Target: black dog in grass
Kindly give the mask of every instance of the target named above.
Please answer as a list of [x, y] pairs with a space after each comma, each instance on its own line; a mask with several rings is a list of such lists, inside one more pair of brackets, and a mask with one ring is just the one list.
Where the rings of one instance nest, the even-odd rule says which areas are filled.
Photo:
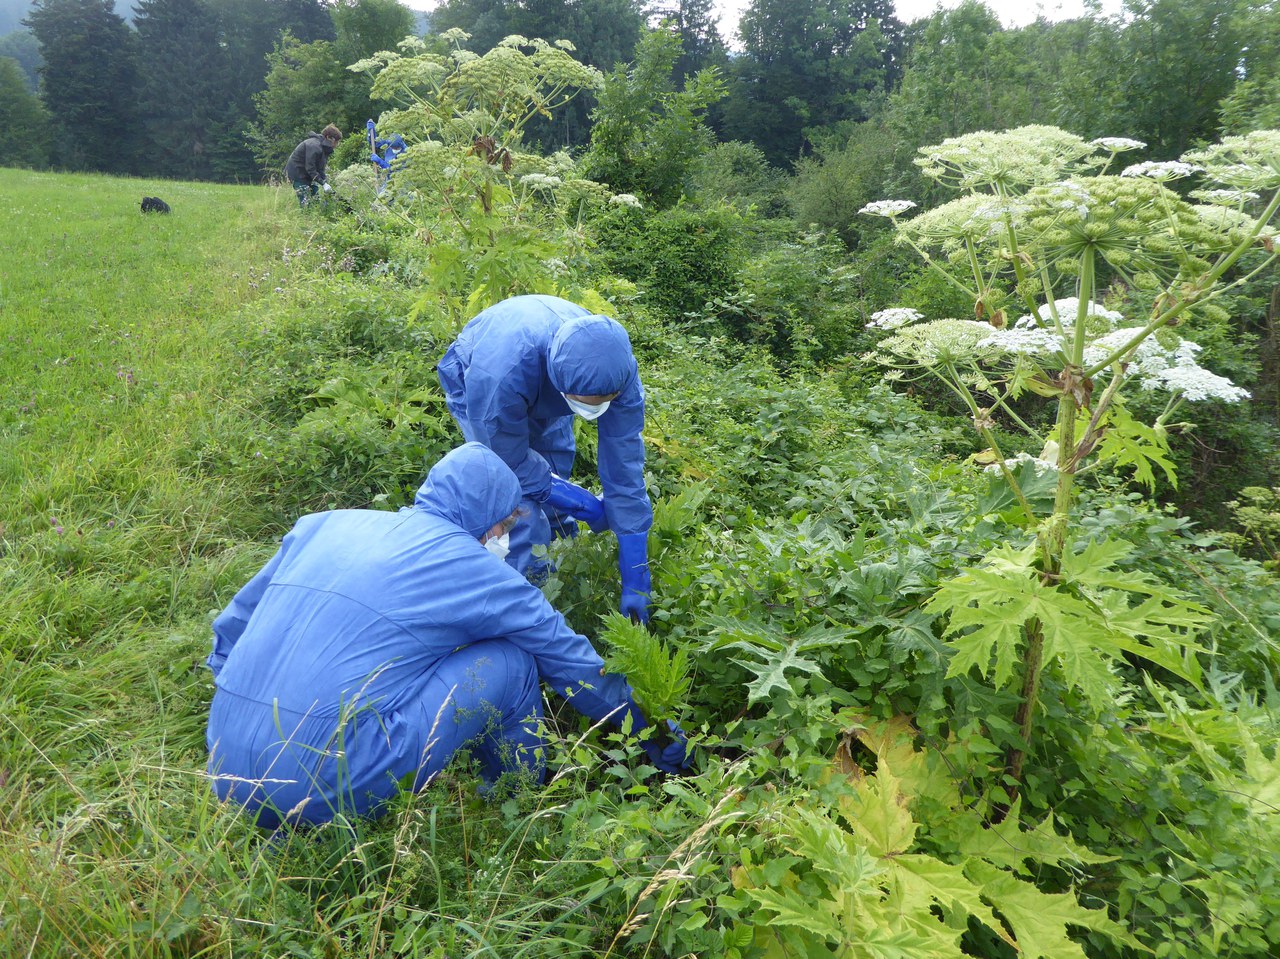
[[167, 214], [171, 212], [170, 206], [164, 201], [157, 197], [144, 197], [141, 202], [141, 211], [144, 213], [162, 213]]

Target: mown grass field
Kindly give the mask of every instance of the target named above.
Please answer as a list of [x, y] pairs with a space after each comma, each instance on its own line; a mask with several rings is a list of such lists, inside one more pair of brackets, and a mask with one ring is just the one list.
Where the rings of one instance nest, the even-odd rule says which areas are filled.
[[[194, 823], [204, 798], [202, 709], [208, 695], [208, 676], [198, 667], [206, 648], [208, 612], [236, 586], [257, 553], [236, 549], [261, 520], [250, 495], [200, 467], [204, 438], [240, 431], [245, 415], [234, 351], [227, 349], [248, 302], [287, 282], [280, 249], [304, 227], [290, 194], [267, 188], [217, 186], [0, 170], [0, 361], [0, 835], [0, 954], [7, 956], [145, 954], [147, 941], [165, 941], [167, 918], [189, 891], [176, 871], [189, 859], [174, 823]], [[172, 215], [141, 215], [142, 195], [159, 195], [172, 205]]]

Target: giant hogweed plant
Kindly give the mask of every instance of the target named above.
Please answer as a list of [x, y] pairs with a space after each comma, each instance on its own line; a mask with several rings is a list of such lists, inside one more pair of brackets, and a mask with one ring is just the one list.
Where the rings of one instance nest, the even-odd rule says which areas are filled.
[[347, 68], [373, 76], [372, 97], [392, 105], [379, 119], [380, 129], [399, 131], [410, 145], [389, 181], [387, 211], [409, 224], [426, 244], [428, 291], [414, 313], [440, 300], [458, 326], [489, 305], [519, 293], [551, 293], [581, 300], [590, 294], [574, 285], [583, 272], [590, 239], [581, 222], [587, 208], [610, 203], [639, 206], [635, 196], [611, 193], [603, 184], [578, 176], [576, 162], [563, 151], [547, 158], [523, 149], [524, 128], [536, 116], [550, 117], [582, 92], [598, 89], [602, 82], [600, 71], [573, 58], [572, 43], [510, 36], [482, 56], [462, 48], [470, 35], [455, 29], [440, 35], [450, 52], [434, 53], [421, 38], [409, 37], [400, 43], [401, 52], [383, 51]]
[[[1150, 488], [1157, 469], [1174, 480], [1166, 442], [1172, 416], [1187, 401], [1241, 401], [1248, 393], [1197, 364], [1198, 345], [1180, 336], [1178, 326], [1193, 316], [1220, 314], [1225, 296], [1274, 263], [1280, 180], [1280, 131], [1259, 131], [1188, 153], [1180, 161], [1119, 166], [1120, 154], [1145, 145], [1122, 137], [1085, 141], [1054, 127], [1031, 126], [999, 133], [974, 133], [921, 149], [916, 162], [931, 179], [960, 191], [959, 198], [908, 219], [911, 201], [875, 201], [860, 212], [892, 219], [900, 242], [910, 246], [974, 303], [972, 318], [926, 318], [913, 308], [897, 307], [874, 314], [870, 325], [887, 333], [870, 358], [891, 368], [890, 379], [935, 376], [964, 403], [986, 448], [979, 457], [1005, 483], [1019, 506], [1013, 514], [1031, 535], [1028, 544], [996, 547], [976, 568], [943, 585], [929, 602], [932, 610], [948, 616], [952, 676], [976, 669], [999, 686], [1021, 687], [1017, 723], [1022, 741], [1009, 748], [1006, 786], [1015, 797], [1032, 735], [1042, 669], [1056, 667], [1065, 683], [1100, 703], [1113, 687], [1112, 665], [1123, 657], [1138, 656], [1194, 683], [1200, 674], [1195, 636], [1210, 614], [1149, 576], [1125, 569], [1127, 544], [1081, 537], [1071, 514], [1082, 477], [1097, 470], [1125, 469]], [[1029, 391], [1057, 402], [1056, 417], [1046, 430], [1027, 420], [1014, 402]], [[1127, 401], [1138, 391], [1160, 391], [1168, 397], [1162, 412], [1145, 422]], [[1020, 434], [1037, 454], [1002, 450], [999, 435]], [[1205, 181], [1185, 199], [1169, 183], [1195, 176]]]

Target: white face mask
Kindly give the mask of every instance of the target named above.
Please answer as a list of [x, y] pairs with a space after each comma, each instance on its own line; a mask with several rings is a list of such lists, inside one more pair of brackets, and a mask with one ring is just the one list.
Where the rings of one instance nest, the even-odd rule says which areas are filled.
[[562, 394], [566, 402], [572, 411], [588, 421], [593, 421], [602, 415], [609, 407], [611, 401], [607, 400], [599, 404], [586, 404]]
[[499, 537], [492, 537], [483, 543], [486, 550], [487, 550], [501, 560], [505, 560], [510, 548], [509, 545], [510, 533], [504, 533]]

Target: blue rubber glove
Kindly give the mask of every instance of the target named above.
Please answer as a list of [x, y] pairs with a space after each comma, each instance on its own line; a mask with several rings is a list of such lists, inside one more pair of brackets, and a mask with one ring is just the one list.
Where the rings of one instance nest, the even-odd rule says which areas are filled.
[[651, 591], [651, 580], [647, 557], [647, 543], [648, 537], [647, 533], [618, 534], [620, 580], [622, 589], [619, 609], [622, 614], [639, 623], [647, 624], [649, 620], [649, 598]]
[[672, 740], [665, 745], [661, 745], [652, 738], [642, 740], [642, 745], [652, 764], [663, 772], [674, 774], [682, 772], [688, 767], [687, 739], [680, 727], [673, 720], [667, 720], [666, 724]]
[[593, 531], [600, 532], [607, 528], [602, 498], [594, 495], [585, 489], [561, 478], [553, 473], [551, 477], [549, 492], [545, 502], [556, 509], [588, 524]]
[[629, 698], [615, 720], [620, 727], [627, 728], [627, 720], [630, 719], [630, 729], [633, 735], [641, 734], [641, 744], [653, 766], [664, 772], [673, 774], [681, 772], [688, 768], [687, 738], [679, 726], [672, 720], [666, 720], [666, 726], [671, 740], [663, 744], [657, 741], [652, 730], [647, 735], [640, 732], [651, 727], [634, 698]]

